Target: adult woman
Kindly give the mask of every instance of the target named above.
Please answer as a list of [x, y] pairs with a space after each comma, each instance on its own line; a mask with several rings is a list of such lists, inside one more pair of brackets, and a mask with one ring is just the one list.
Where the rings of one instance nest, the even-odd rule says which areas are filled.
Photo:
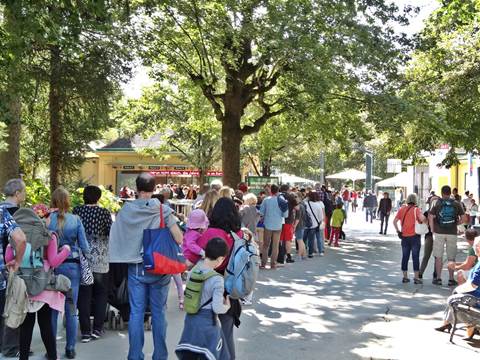
[[[78, 307], [79, 313], [80, 327], [82, 335], [82, 342], [89, 342], [92, 338], [97, 339], [102, 337], [107, 305], [108, 269], [109, 271], [108, 252], [108, 245], [110, 229], [112, 222], [112, 218], [110, 212], [106, 209], [98, 206], [98, 202], [102, 195], [101, 189], [96, 186], [85, 186], [83, 194], [84, 205], [74, 208], [73, 213], [79, 216], [84, 227], [91, 254], [91, 262], [94, 280], [93, 285], [80, 286]], [[94, 306], [93, 312], [94, 318], [93, 333], [92, 331], [90, 319], [92, 299], [92, 294]]]
[[[319, 227], [322, 227], [325, 218], [324, 213], [324, 209], [321, 201], [317, 201], [317, 193], [314, 191], [312, 191], [307, 194], [307, 197], [304, 201], [307, 217], [309, 217], [311, 221], [310, 226], [305, 225], [303, 239], [305, 243], [308, 248], [308, 257], [313, 258], [315, 239], [319, 230]], [[319, 252], [322, 249], [319, 247]]]
[[[34, 326], [37, 317], [41, 335], [46, 351], [46, 358], [49, 360], [57, 360], [56, 339], [52, 331], [52, 309], [59, 311], [63, 311], [65, 304], [65, 295], [52, 289], [41, 291], [38, 295], [28, 297], [28, 312], [24, 321], [19, 328], [19, 360], [29, 360], [30, 348]], [[43, 249], [43, 258], [34, 260], [40, 262], [39, 265], [43, 265], [46, 271], [58, 266], [66, 259], [70, 251], [70, 249], [68, 245], [62, 247], [58, 253], [57, 240], [57, 236], [52, 233], [47, 245]], [[33, 227], [41, 232], [45, 232], [49, 222], [49, 213], [48, 209], [44, 204], [34, 205], [33, 210], [27, 209], [21, 210], [23, 218], [27, 218], [30, 225], [30, 230]], [[8, 245], [5, 255], [6, 262], [9, 262], [15, 258], [14, 251], [10, 244]], [[46, 223], [39, 218], [46, 218]], [[40, 217], [36, 218], [34, 212]]]
[[[70, 279], [73, 297], [73, 307], [65, 305], [66, 329], [66, 344], [65, 355], [68, 359], [72, 359], [76, 357], [75, 348], [77, 329], [77, 321], [76, 312], [79, 288], [81, 275], [80, 270], [80, 249], [85, 255], [89, 256], [89, 246], [86, 237], [84, 228], [79, 217], [68, 212], [70, 208], [70, 195], [66, 189], [60, 187], [53, 192], [51, 202], [51, 206], [53, 211], [50, 216], [51, 220], [48, 230], [55, 231], [59, 237], [59, 246], [69, 245], [71, 250], [70, 254], [63, 264], [56, 269], [56, 273], [65, 275]], [[57, 328], [58, 311], [54, 311], [52, 315], [53, 327], [53, 333], [56, 338]]]
[[206, 193], [204, 198], [199, 207], [201, 209], [207, 214], [207, 217], [210, 217], [211, 214], [214, 207], [214, 206], [219, 198], [219, 193], [215, 190], [211, 190]]
[[[403, 274], [402, 282], [407, 283], [410, 281], [408, 277], [408, 264], [410, 256], [410, 253], [412, 253], [413, 266], [414, 270], [414, 283], [419, 285], [423, 283], [419, 276], [419, 271], [420, 267], [419, 262], [419, 256], [421, 245], [420, 235], [416, 234], [415, 227], [416, 222], [421, 223], [426, 223], [426, 219], [419, 208], [417, 206], [417, 198], [416, 194], [409, 194], [406, 200], [407, 206], [402, 207], [397, 213], [393, 223], [396, 230], [401, 240], [402, 252], [402, 262], [401, 267]], [[398, 223], [401, 223], [401, 230], [399, 230]]]
[[306, 210], [305, 205], [302, 200], [300, 193], [296, 193], [295, 197], [297, 204], [296, 208], [297, 212], [297, 219], [295, 223], [295, 238], [297, 246], [298, 255], [303, 261], [306, 257], [306, 251], [305, 244], [303, 240], [303, 237], [305, 225]]
[[[220, 266], [216, 268], [216, 271], [223, 275], [228, 264], [230, 256], [230, 251], [233, 246], [234, 241], [230, 233], [234, 232], [243, 237], [243, 235], [240, 230], [241, 226], [240, 216], [234, 202], [231, 198], [220, 198], [216, 203], [212, 211], [210, 218], [210, 226], [202, 235], [198, 243], [204, 250], [207, 244], [210, 239], [218, 237], [224, 239], [227, 244], [229, 250], [229, 254], [225, 259]], [[233, 335], [233, 325], [239, 325], [239, 319], [241, 311], [240, 301], [231, 299], [231, 308], [226, 314], [218, 315], [222, 326], [222, 331], [232, 360], [235, 359], [235, 347]]]
[[227, 186], [224, 186], [220, 189], [219, 194], [220, 197], [233, 198], [234, 194], [235, 196], [235, 191], [231, 188]]

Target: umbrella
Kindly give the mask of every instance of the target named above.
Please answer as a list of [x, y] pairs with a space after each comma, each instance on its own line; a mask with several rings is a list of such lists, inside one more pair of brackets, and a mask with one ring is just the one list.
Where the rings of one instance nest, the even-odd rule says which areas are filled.
[[381, 187], [407, 187], [409, 180], [409, 178], [407, 172], [402, 172], [390, 178], [385, 179], [376, 183], [376, 186]]
[[[355, 181], [358, 180], [365, 180], [366, 178], [366, 173], [355, 169], [348, 169], [341, 172], [327, 176], [325, 177], [328, 179], [335, 179], [352, 180], [353, 184], [353, 188], [355, 185]], [[380, 177], [372, 176], [373, 179], [381, 179]]]
[[303, 184], [314, 183], [315, 181], [308, 179], [289, 174], [283, 173], [278, 175], [281, 177], [282, 183], [299, 184]]

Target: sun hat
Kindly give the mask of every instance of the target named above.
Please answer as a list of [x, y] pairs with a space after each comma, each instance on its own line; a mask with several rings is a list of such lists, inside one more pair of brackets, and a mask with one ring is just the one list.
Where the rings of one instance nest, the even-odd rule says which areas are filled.
[[190, 214], [187, 221], [187, 228], [192, 229], [204, 229], [208, 228], [209, 224], [209, 221], [205, 213], [202, 209], [194, 209]]

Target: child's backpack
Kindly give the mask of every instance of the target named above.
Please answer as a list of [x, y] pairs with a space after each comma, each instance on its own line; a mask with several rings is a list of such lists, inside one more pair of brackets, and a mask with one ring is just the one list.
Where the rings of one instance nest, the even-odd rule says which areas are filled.
[[453, 202], [453, 200], [441, 200], [441, 205], [438, 217], [438, 222], [441, 228], [442, 227], [447, 227], [458, 224], [457, 223], [457, 219], [456, 212]]
[[[38, 295], [46, 288], [50, 281], [50, 272], [45, 271], [43, 266], [44, 252], [44, 247], [47, 246], [51, 238], [52, 234], [47, 228], [45, 224], [32, 209], [22, 208], [15, 212], [14, 217], [15, 220], [25, 234], [27, 242], [25, 251], [18, 274], [25, 282], [28, 294], [32, 296]], [[14, 246], [13, 242], [11, 245]]]
[[287, 211], [289, 207], [288, 206], [288, 202], [286, 199], [284, 194], [283, 193], [279, 193], [277, 197], [277, 202], [280, 209], [283, 212]]
[[231, 235], [234, 239], [234, 243], [226, 270], [225, 283], [225, 289], [232, 299], [243, 299], [253, 292], [259, 271], [259, 254], [258, 249], [253, 242], [253, 239], [247, 239], [238, 237], [238, 235], [231, 231]]
[[184, 300], [184, 310], [189, 314], [196, 314], [201, 309], [205, 306], [212, 302], [212, 297], [205, 303], [201, 305], [201, 299], [204, 285], [205, 281], [212, 277], [221, 275], [214, 270], [205, 272], [206, 271], [199, 270], [196, 265], [192, 270], [184, 292], [185, 299]]

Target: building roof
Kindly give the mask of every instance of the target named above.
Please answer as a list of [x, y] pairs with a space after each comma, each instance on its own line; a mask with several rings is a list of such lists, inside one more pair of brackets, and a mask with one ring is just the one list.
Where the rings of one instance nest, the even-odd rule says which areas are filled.
[[157, 148], [165, 144], [161, 138], [161, 134], [156, 134], [146, 139], [145, 139], [138, 135], [136, 135], [131, 138], [119, 138], [108, 144], [96, 150], [103, 151], [132, 151], [136, 149], [149, 148]]

